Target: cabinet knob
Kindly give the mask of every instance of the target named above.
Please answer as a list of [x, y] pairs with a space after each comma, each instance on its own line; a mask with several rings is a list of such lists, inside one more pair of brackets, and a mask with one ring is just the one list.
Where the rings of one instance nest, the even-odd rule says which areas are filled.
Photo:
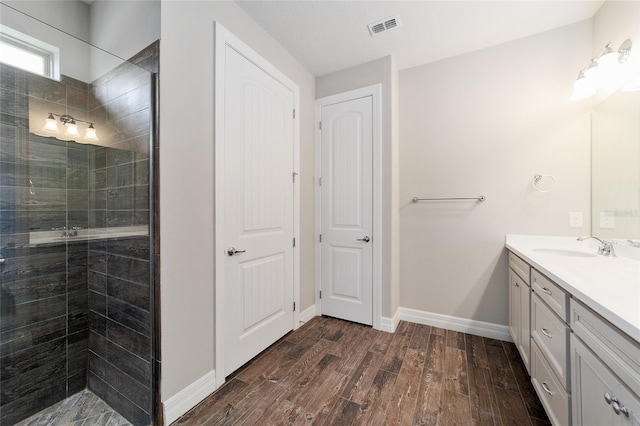
[[610, 405], [612, 403], [612, 399], [608, 392], [605, 392], [604, 397], [605, 401]]
[[629, 410], [625, 407], [620, 404], [618, 399], [616, 398], [612, 398], [612, 407], [614, 411], [617, 415], [623, 414], [628, 417], [629, 415]]

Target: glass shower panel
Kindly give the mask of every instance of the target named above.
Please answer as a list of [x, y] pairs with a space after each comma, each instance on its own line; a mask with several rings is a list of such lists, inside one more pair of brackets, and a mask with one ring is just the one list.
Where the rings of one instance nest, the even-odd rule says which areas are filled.
[[[0, 63], [0, 425], [12, 425], [87, 388], [133, 424], [150, 424], [152, 416], [152, 323], [153, 301], [151, 262], [149, 183], [151, 126], [153, 114], [153, 73], [135, 64], [150, 64], [149, 58], [157, 57], [157, 43], [126, 61], [91, 46], [1, 4], [0, 23], [60, 47], [60, 81], [47, 78]], [[81, 52], [84, 63], [67, 59]], [[52, 420], [64, 414], [48, 413]]]

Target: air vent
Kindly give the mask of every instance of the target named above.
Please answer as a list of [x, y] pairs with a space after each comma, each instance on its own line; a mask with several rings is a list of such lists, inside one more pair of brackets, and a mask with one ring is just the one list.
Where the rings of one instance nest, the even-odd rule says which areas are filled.
[[399, 27], [401, 23], [400, 22], [399, 15], [389, 17], [377, 22], [372, 23], [368, 25], [369, 30], [372, 36], [374, 36], [383, 32]]

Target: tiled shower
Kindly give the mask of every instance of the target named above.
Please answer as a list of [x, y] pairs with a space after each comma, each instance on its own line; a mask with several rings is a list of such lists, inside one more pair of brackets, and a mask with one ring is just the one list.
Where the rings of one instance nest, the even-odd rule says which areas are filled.
[[[143, 425], [152, 423], [154, 376], [158, 363], [154, 347], [154, 274], [153, 213], [150, 192], [153, 155], [154, 94], [158, 60], [158, 42], [127, 61], [123, 61], [89, 83], [63, 75], [59, 82], [0, 63], [0, 425], [12, 425], [87, 388], [133, 424]], [[94, 123], [100, 140], [96, 142], [74, 142], [60, 135], [51, 136], [41, 130], [49, 112], [72, 115]]]

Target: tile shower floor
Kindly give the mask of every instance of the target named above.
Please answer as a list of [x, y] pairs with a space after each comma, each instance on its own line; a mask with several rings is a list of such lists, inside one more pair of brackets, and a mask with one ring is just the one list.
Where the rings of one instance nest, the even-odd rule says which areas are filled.
[[71, 396], [64, 400], [18, 423], [16, 426], [60, 426], [64, 425], [83, 426], [111, 426], [132, 425], [128, 421], [114, 410], [98, 397], [89, 390], [85, 390]]

